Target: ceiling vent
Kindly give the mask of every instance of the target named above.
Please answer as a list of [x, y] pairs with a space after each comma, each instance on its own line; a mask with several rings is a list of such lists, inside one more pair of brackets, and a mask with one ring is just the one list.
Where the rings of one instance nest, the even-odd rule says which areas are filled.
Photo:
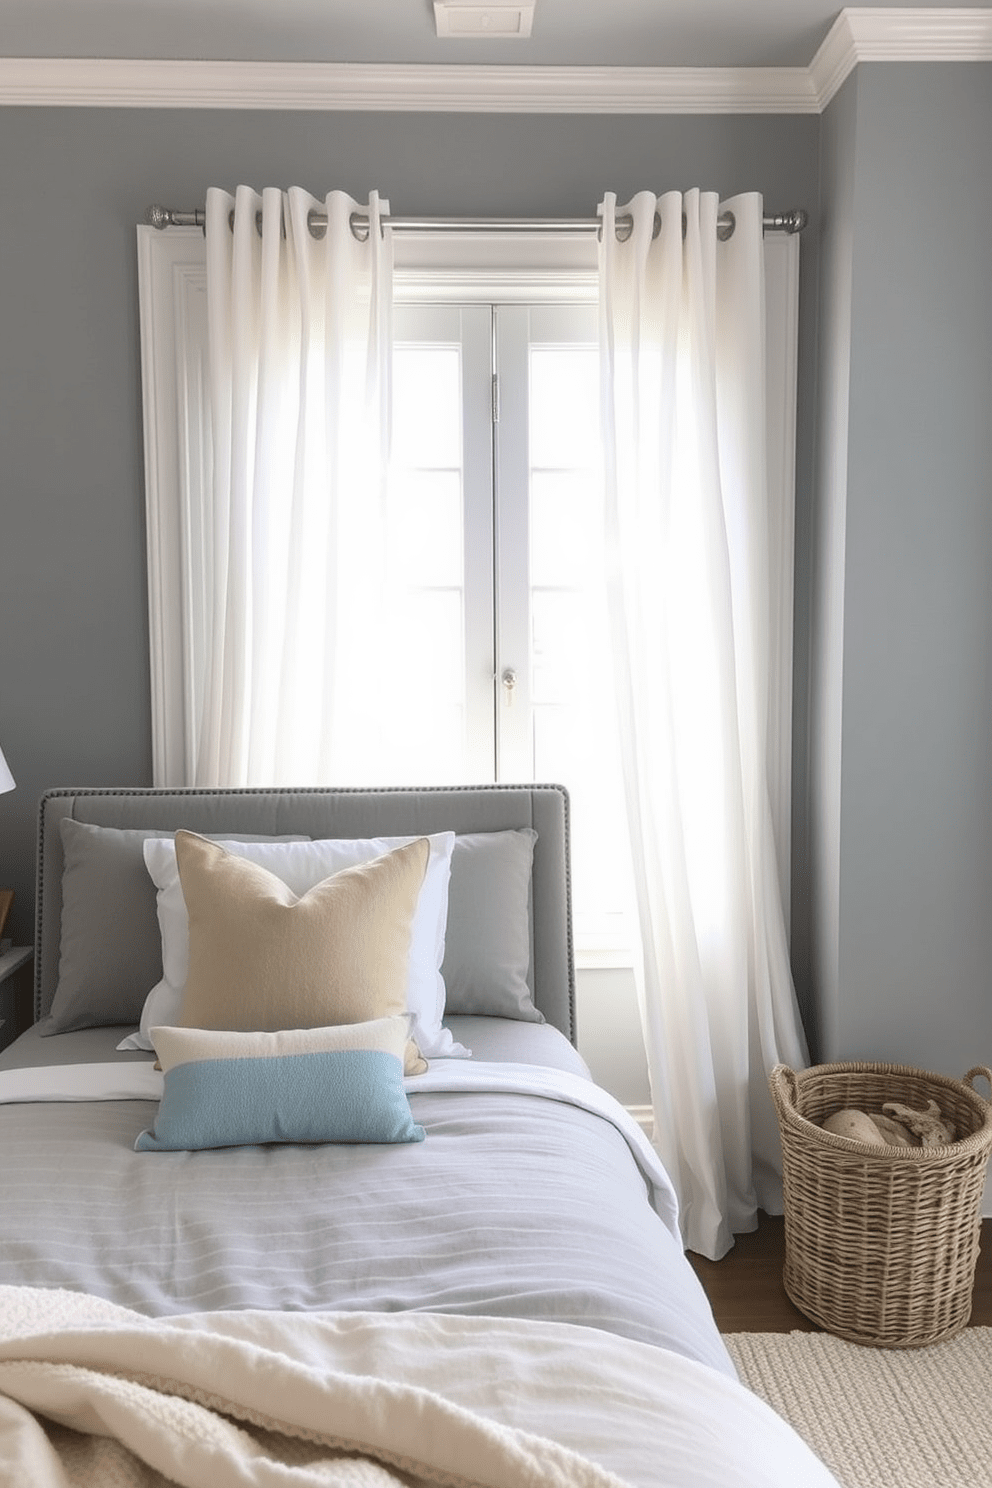
[[536, 0], [490, 0], [486, 3], [468, 3], [464, 0], [433, 0], [437, 37], [504, 40], [530, 37]]

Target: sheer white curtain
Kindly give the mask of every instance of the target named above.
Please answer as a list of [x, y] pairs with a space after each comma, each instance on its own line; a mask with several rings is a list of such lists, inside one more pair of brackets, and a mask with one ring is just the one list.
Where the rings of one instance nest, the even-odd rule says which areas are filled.
[[[757, 1205], [780, 1212], [779, 1147], [766, 1075], [780, 1058], [799, 1068], [808, 1062], [791, 979], [772, 825], [766, 746], [770, 711], [784, 703], [769, 695], [768, 541], [761, 198], [745, 194], [721, 205], [713, 193], [641, 193], [628, 205], [634, 228], [626, 242], [616, 240], [614, 196], [603, 202], [600, 284], [609, 599], [624, 777], [641, 946], [637, 974], [655, 1117], [655, 1140], [680, 1194], [684, 1240], [693, 1249], [715, 1258], [731, 1247], [733, 1233], [753, 1228]], [[717, 240], [719, 211], [733, 211], [736, 226], [728, 240]]]
[[[188, 705], [196, 722], [195, 785], [236, 785], [341, 782], [359, 778], [379, 729], [373, 694], [365, 709], [340, 707], [337, 698], [355, 696], [355, 677], [373, 675], [378, 654], [382, 548], [379, 532], [388, 441], [391, 334], [391, 235], [381, 230], [380, 215], [389, 205], [370, 197], [368, 240], [359, 242], [349, 223], [358, 204], [340, 191], [319, 202], [301, 190], [239, 188], [235, 197], [216, 189], [208, 192], [206, 214], [211, 474], [207, 512], [187, 514], [190, 554]], [[308, 225], [312, 210], [327, 214], [326, 232]]]

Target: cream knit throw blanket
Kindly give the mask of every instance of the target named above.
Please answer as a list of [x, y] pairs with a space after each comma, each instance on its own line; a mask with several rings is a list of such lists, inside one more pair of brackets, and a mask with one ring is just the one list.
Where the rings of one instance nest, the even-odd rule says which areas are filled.
[[[252, 1341], [151, 1321], [100, 1300], [66, 1292], [0, 1287], [0, 1482], [26, 1488], [156, 1488], [170, 1483], [189, 1488], [382, 1488], [477, 1485], [498, 1488], [617, 1488], [618, 1478], [554, 1442], [505, 1427], [463, 1409], [426, 1390], [366, 1376], [315, 1369]], [[262, 1315], [255, 1333], [264, 1339]]]
[[0, 1488], [308, 1488], [647, 1488], [836, 1488], [836, 1482], [790, 1427], [731, 1375], [672, 1351], [574, 1323], [428, 1313], [219, 1311], [154, 1321], [96, 1298], [60, 1291], [0, 1286]]

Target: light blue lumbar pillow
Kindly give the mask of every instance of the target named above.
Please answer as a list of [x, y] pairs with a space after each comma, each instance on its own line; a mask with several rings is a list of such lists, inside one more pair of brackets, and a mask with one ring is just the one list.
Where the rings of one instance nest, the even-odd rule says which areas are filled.
[[408, 1033], [408, 1017], [395, 1016], [353, 1025], [277, 1032], [233, 1032], [165, 1027], [154, 1028], [150, 1035], [164, 1072], [164, 1092], [153, 1128], [142, 1132], [134, 1145], [137, 1151], [187, 1150], [278, 1143], [391, 1143], [423, 1141], [426, 1133], [413, 1119], [403, 1084], [403, 1059]]

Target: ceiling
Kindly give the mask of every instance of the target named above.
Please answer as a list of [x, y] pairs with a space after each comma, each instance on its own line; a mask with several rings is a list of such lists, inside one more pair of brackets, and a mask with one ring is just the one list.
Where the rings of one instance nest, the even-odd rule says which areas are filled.
[[[436, 37], [431, 0], [0, 0], [0, 57], [194, 59], [243, 61], [425, 64], [470, 63], [546, 66], [753, 68], [808, 66], [840, 9], [828, 0], [537, 0], [531, 38], [513, 41], [442, 39]], [[952, 0], [930, 0], [927, 6], [876, 0], [873, 10], [957, 10]]]

